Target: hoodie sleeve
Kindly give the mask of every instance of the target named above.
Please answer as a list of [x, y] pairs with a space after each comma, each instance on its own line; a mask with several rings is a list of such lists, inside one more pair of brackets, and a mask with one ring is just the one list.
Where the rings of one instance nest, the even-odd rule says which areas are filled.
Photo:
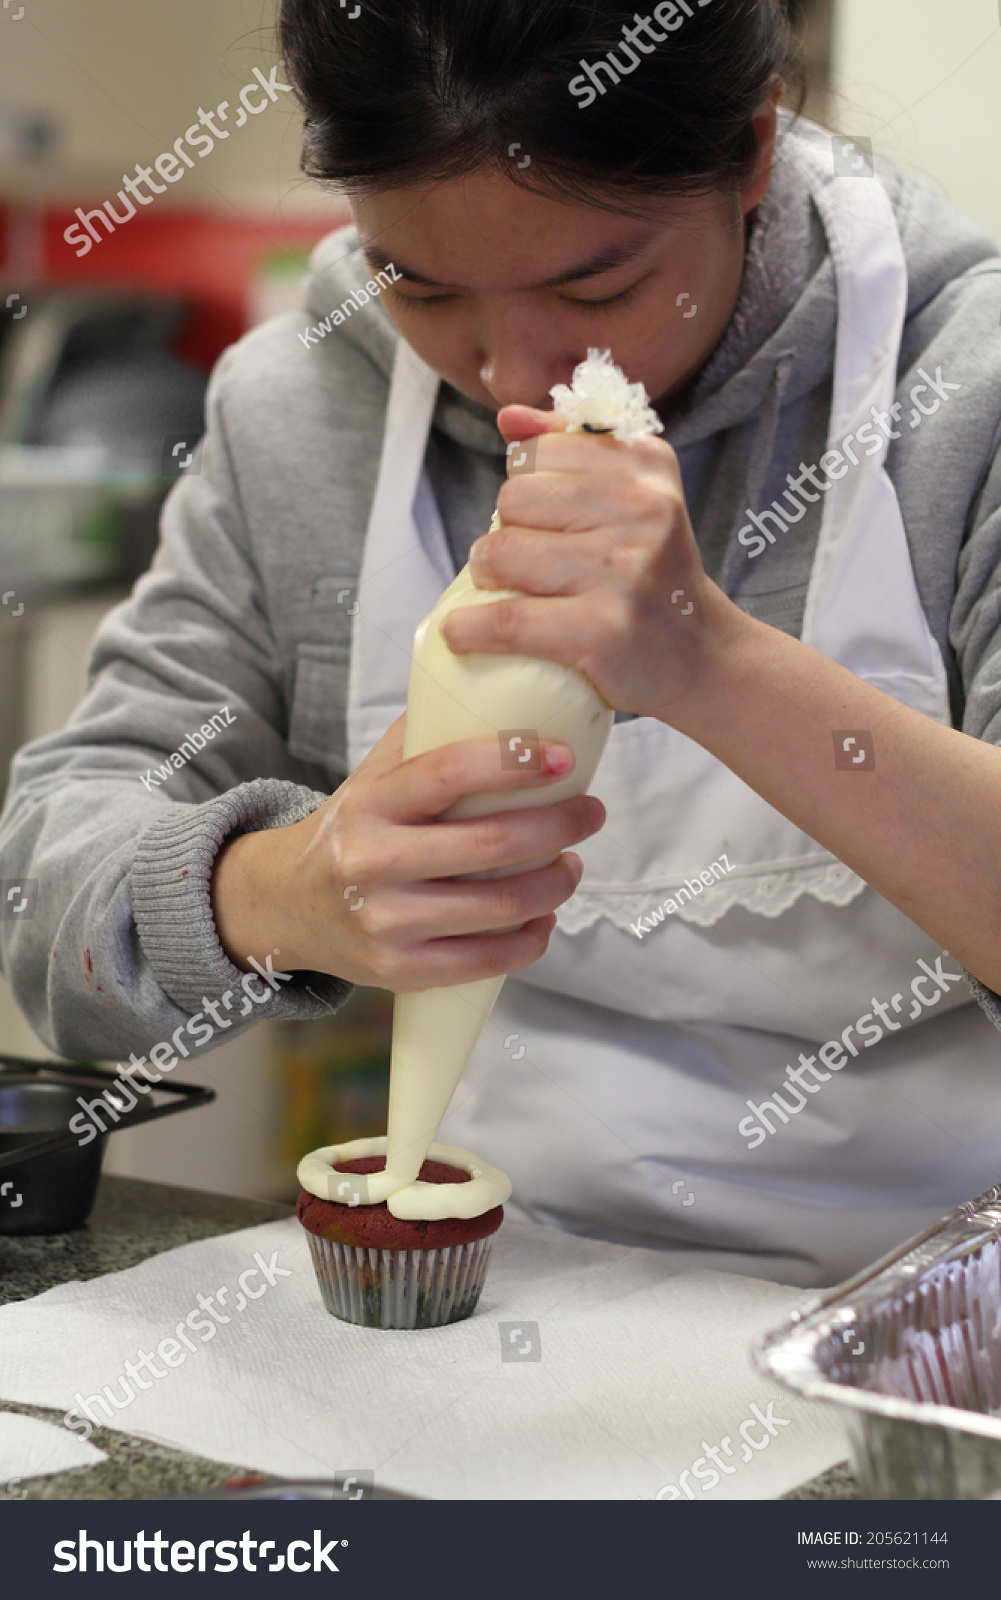
[[[197, 466], [175, 487], [165, 507], [158, 556], [129, 599], [109, 614], [99, 630], [89, 664], [86, 694], [64, 731], [28, 744], [16, 757], [0, 830], [3, 875], [27, 883], [31, 906], [24, 921], [0, 921], [2, 964], [18, 1004], [44, 1042], [66, 1058], [123, 1058], [167, 1039], [195, 1013], [233, 993], [241, 1003], [215, 1012], [217, 1031], [242, 1026], [241, 972], [227, 959], [216, 934], [209, 893], [213, 863], [222, 843], [235, 833], [288, 825], [310, 814], [326, 799], [287, 748], [287, 692], [231, 464], [222, 399], [228, 359], [224, 356], [210, 384], [206, 435]], [[302, 972], [269, 985], [254, 978], [261, 1016], [305, 1019], [331, 1012], [352, 990], [342, 979]]]

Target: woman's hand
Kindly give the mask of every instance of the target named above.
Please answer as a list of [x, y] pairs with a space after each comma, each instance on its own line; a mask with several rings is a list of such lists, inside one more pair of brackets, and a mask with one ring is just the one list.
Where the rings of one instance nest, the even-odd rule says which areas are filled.
[[520, 590], [520, 595], [491, 605], [455, 609], [442, 624], [444, 639], [455, 652], [517, 653], [556, 661], [583, 672], [613, 708], [672, 721], [671, 710], [694, 686], [711, 637], [716, 643], [736, 610], [704, 572], [686, 508], [677, 456], [668, 444], [647, 436], [630, 447], [607, 436], [566, 433], [564, 418], [520, 405], [502, 409], [497, 420], [507, 442], [533, 440], [534, 469], [508, 478], [498, 500], [501, 528], [474, 543], [469, 563], [477, 587]]
[[[573, 770], [573, 752], [559, 744], [544, 745], [542, 771], [502, 770], [497, 740], [453, 744], [403, 762], [403, 717], [319, 810], [292, 826], [238, 836], [220, 851], [211, 889], [219, 939], [231, 960], [243, 969], [277, 950], [276, 966], [324, 972], [353, 982], [407, 992], [456, 985], [525, 968], [543, 955], [555, 923], [555, 909], [572, 895], [581, 877], [581, 860], [565, 848], [589, 837], [604, 824], [604, 807], [593, 796], [457, 821], [438, 820], [462, 798], [480, 792], [544, 788]], [[467, 881], [472, 874], [509, 869], [541, 858], [551, 865], [487, 881]]]

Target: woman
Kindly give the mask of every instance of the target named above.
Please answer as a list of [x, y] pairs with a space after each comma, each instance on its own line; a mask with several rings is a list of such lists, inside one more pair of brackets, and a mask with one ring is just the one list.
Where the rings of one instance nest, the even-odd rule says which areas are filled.
[[[337, 1005], [356, 981], [406, 991], [513, 972], [441, 1132], [509, 1170], [518, 1202], [540, 1221], [631, 1243], [687, 1248], [693, 1260], [805, 1285], [833, 1281], [1000, 1176], [1001, 1048], [984, 1008], [1001, 1015], [999, 689], [994, 663], [1000, 513], [997, 246], [925, 187], [889, 169], [843, 177], [828, 134], [778, 113], [789, 40], [778, 0], [658, 4], [648, 17], [612, 0], [581, 8], [567, 0], [370, 0], [358, 14], [333, 0], [283, 0], [284, 65], [306, 110], [306, 171], [346, 187], [357, 222], [318, 247], [305, 317], [279, 317], [227, 352], [214, 376], [201, 464], [171, 495], [155, 567], [100, 630], [88, 694], [68, 729], [20, 753], [3, 829], [5, 867], [40, 880], [36, 918], [6, 932], [5, 970], [39, 1033], [65, 1055], [145, 1053], [163, 1071], [185, 1053], [189, 1013], [234, 1026], [220, 1002], [257, 965], [270, 1015], [307, 1018]], [[590, 799], [509, 813], [492, 823], [434, 821], [463, 794], [554, 781], [569, 757], [555, 748], [540, 772], [499, 771], [496, 739], [400, 761], [412, 632], [470, 553], [476, 582], [525, 596], [450, 619], [452, 649], [536, 654], [580, 667], [619, 715]], [[655, 400], [666, 435], [636, 444], [563, 433], [548, 396], [592, 347], [603, 348]], [[490, 882], [471, 874], [552, 857], [554, 865]], [[233, 721], [210, 743], [206, 719], [224, 705]], [[483, 537], [499, 491], [500, 532]]]

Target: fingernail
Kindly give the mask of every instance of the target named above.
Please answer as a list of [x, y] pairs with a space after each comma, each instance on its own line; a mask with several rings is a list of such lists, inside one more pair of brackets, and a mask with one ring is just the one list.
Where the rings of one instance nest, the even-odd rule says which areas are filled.
[[542, 771], [548, 775], [567, 774], [574, 766], [574, 754], [570, 748], [562, 744], [554, 743], [545, 745]]
[[582, 858], [575, 852], [569, 851], [564, 853], [564, 859], [571, 863], [576, 874], [576, 882], [579, 884], [583, 875], [584, 865]]
[[602, 802], [596, 796], [587, 796], [586, 801], [588, 820], [597, 828], [603, 825], [606, 819], [606, 811]]

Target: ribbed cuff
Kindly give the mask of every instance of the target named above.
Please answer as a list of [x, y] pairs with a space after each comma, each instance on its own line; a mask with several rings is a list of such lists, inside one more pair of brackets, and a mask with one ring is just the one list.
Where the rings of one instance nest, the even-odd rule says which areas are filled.
[[1001, 996], [990, 990], [971, 974], [962, 968], [964, 972], [974, 997], [995, 1027], [1001, 1030]]
[[[229, 990], [238, 990], [244, 974], [231, 963], [219, 942], [211, 906], [210, 885], [215, 859], [223, 843], [234, 835], [290, 825], [307, 817], [328, 798], [323, 794], [287, 781], [259, 778], [200, 805], [172, 805], [141, 836], [130, 876], [133, 915], [142, 949], [159, 984], [180, 1009], [192, 1014], [203, 1008], [203, 996], [217, 997]], [[282, 982], [265, 1010], [270, 1018], [310, 1020], [333, 1012], [346, 1000], [354, 987], [349, 982], [321, 973], [298, 972], [290, 983]]]

